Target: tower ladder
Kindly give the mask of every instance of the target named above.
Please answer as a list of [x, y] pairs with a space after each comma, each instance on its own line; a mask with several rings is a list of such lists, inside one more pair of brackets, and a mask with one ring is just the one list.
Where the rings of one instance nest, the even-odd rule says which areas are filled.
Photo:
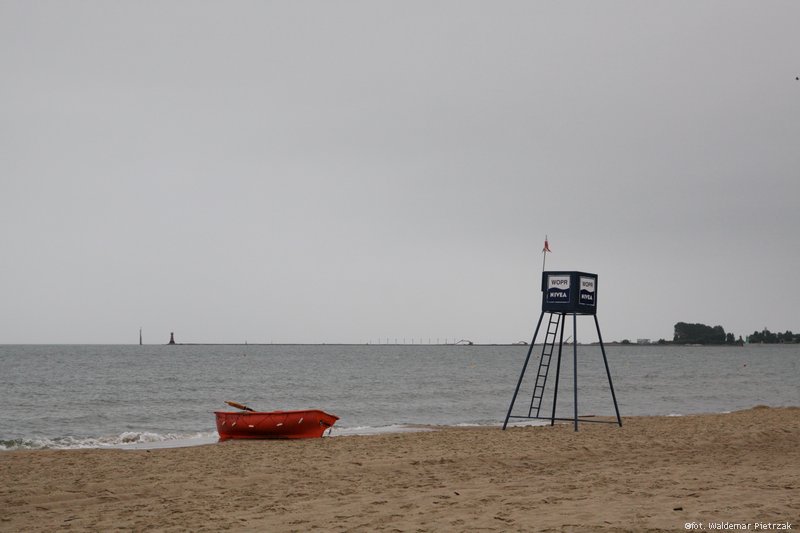
[[[550, 316], [539, 364], [528, 416], [532, 418], [538, 418], [544, 393], [546, 383], [551, 359], [559, 327], [563, 315], [559, 313], [550, 313]], [[532, 414], [535, 409], [536, 415]]]

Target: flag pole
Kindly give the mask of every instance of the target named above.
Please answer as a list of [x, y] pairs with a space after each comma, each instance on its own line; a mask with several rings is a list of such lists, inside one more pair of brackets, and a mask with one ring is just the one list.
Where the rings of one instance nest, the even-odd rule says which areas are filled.
[[550, 252], [547, 234], [544, 243], [543, 252], [542, 250], [543, 256], [542, 272], [546, 271], [545, 270], [546, 258], [548, 252]]

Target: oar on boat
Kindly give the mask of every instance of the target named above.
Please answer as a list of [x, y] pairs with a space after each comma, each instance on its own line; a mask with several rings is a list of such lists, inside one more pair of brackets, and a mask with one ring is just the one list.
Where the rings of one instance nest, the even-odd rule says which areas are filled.
[[254, 412], [255, 410], [245, 405], [236, 402], [230, 401], [225, 401], [225, 403], [232, 407], [246, 411], [252, 411]]

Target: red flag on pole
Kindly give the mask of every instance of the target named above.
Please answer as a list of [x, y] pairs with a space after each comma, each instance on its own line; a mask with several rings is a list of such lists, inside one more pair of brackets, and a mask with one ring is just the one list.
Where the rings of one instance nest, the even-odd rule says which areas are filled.
[[552, 253], [549, 247], [549, 244], [547, 236], [545, 238], [543, 250], [543, 256], [542, 271], [544, 272], [545, 268], [546, 256], [548, 252]]

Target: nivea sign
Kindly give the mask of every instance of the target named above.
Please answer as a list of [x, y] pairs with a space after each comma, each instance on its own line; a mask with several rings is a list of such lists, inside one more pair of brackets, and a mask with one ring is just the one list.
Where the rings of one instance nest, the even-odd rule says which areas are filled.
[[579, 276], [579, 300], [578, 302], [580, 305], [595, 306], [596, 282], [596, 277]]
[[571, 287], [571, 277], [568, 275], [548, 275], [547, 278], [546, 301], [549, 303], [570, 303]]
[[583, 314], [596, 314], [597, 300], [597, 274], [573, 271], [543, 272], [542, 283], [543, 298], [542, 307], [543, 311]]

